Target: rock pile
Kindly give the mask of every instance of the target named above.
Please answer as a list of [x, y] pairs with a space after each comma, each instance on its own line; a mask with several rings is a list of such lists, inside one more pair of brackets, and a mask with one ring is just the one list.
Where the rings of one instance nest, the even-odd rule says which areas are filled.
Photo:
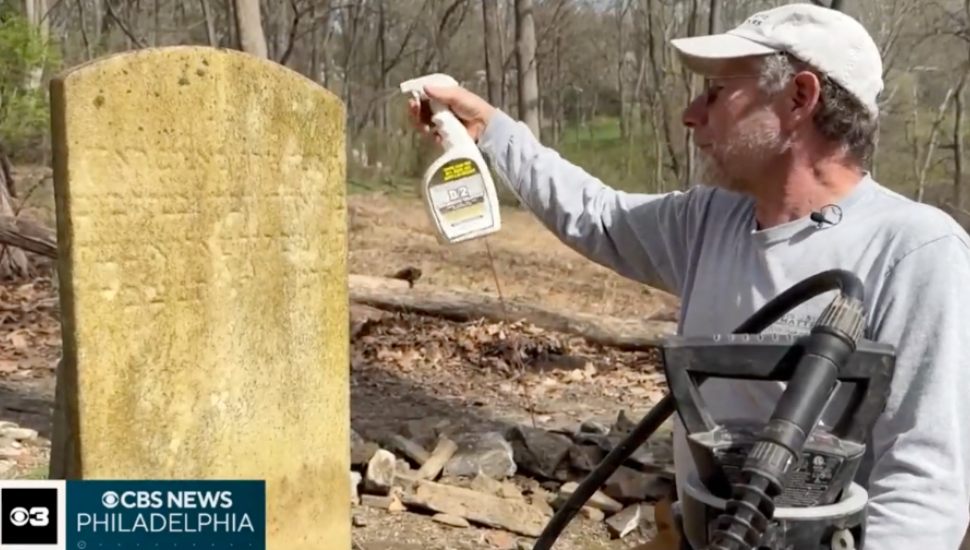
[[25, 446], [38, 439], [38, 432], [35, 430], [21, 427], [15, 423], [7, 421], [0, 421], [0, 478], [4, 478], [17, 465], [17, 459], [21, 457], [26, 451]]
[[[433, 520], [456, 528], [479, 525], [537, 538], [555, 511], [562, 506], [590, 471], [633, 429], [635, 423], [621, 411], [612, 427], [590, 420], [571, 430], [548, 430], [518, 424], [501, 431], [459, 432], [449, 421], [432, 419], [409, 422], [404, 432], [382, 437], [380, 441], [371, 441], [352, 430], [352, 503], [391, 511], [430, 514]], [[647, 441], [612, 475], [581, 511], [583, 517], [604, 522], [613, 537], [623, 537], [639, 529], [649, 532], [653, 523], [653, 502], [668, 496], [674, 487], [669, 428]]]

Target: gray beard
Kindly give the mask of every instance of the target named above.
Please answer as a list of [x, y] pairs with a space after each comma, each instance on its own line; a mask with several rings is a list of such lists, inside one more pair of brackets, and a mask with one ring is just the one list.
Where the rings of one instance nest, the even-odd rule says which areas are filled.
[[719, 158], [724, 159], [728, 167], [721, 165], [707, 152], [698, 149], [695, 159], [694, 183], [739, 192], [750, 190], [758, 183], [744, 174], [760, 174], [759, 167], [765, 164], [765, 160], [778, 156], [790, 148], [790, 139], [771, 128], [755, 123], [749, 123], [750, 128], [740, 128], [723, 144], [714, 146]]

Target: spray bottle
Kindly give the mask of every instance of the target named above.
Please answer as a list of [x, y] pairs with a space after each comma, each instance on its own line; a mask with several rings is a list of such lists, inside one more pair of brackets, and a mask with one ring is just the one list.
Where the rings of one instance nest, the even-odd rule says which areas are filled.
[[401, 93], [411, 94], [420, 101], [429, 103], [436, 132], [441, 138], [444, 151], [425, 171], [421, 188], [429, 216], [434, 223], [439, 241], [444, 244], [452, 244], [485, 236], [500, 230], [501, 224], [498, 199], [491, 174], [476, 144], [458, 118], [444, 105], [429, 98], [424, 91], [425, 86], [458, 86], [458, 82], [448, 75], [435, 73], [406, 81], [400, 84]]

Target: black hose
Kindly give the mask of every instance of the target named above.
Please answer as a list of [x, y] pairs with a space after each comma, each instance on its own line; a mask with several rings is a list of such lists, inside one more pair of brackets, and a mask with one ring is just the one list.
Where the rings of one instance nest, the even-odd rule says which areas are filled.
[[[646, 413], [631, 433], [615, 447], [582, 481], [549, 521], [533, 546], [533, 550], [549, 550], [579, 510], [633, 452], [643, 444], [667, 419], [676, 410], [674, 401], [669, 392]], [[815, 274], [790, 287], [760, 308], [733, 331], [734, 334], [745, 334], [760, 333], [786, 313], [803, 302], [829, 291], [838, 289], [844, 297], [862, 301], [864, 297], [864, 289], [860, 280], [849, 271], [834, 269]]]

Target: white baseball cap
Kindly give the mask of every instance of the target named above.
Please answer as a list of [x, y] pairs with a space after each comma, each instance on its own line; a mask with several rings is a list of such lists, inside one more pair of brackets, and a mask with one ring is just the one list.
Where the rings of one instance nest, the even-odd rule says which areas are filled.
[[857, 20], [842, 12], [812, 4], [795, 3], [759, 12], [751, 16], [736, 28], [720, 34], [673, 39], [671, 43], [676, 49], [685, 65], [694, 72], [703, 74], [708, 71], [712, 63], [738, 57], [761, 56], [786, 52], [810, 65], [842, 86], [862, 103], [874, 115], [878, 114], [877, 98], [884, 86], [882, 75], [883, 68], [879, 49], [868, 32]]

